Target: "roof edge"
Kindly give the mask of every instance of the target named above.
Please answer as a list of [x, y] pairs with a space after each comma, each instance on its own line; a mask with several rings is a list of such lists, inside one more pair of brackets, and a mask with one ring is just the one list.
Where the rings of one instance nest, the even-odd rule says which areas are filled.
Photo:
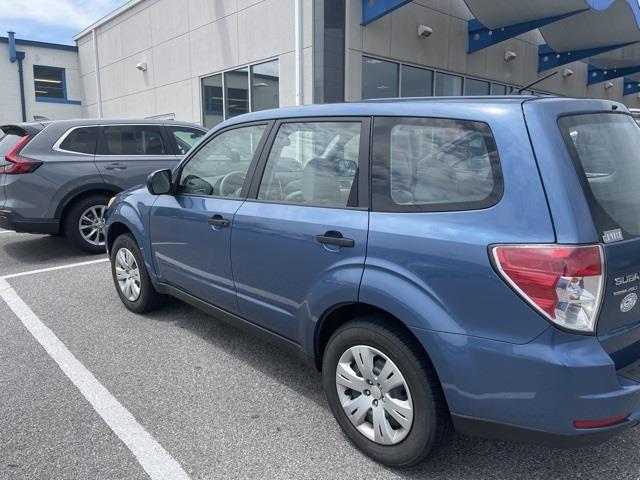
[[[19, 45], [36, 47], [78, 52], [78, 47], [74, 45], [70, 45], [38, 41], [33, 40], [19, 39], [15, 38], [16, 45]], [[8, 43], [8, 37], [0, 36], [0, 43]]]
[[85, 36], [101, 26], [122, 14], [131, 9], [144, 0], [130, 0], [120, 7], [101, 18], [74, 36], [73, 39], [76, 42], [81, 38]]

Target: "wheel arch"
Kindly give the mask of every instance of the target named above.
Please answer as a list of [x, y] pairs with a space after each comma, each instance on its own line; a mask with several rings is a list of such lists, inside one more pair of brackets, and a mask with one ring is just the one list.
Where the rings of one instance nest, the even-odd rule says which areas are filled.
[[55, 218], [60, 218], [61, 231], [64, 232], [66, 217], [70, 209], [76, 202], [93, 195], [98, 195], [113, 196], [121, 191], [121, 189], [115, 186], [104, 184], [97, 184], [95, 185], [87, 185], [68, 193], [59, 204], [55, 213]]
[[343, 325], [356, 318], [364, 316], [369, 316], [374, 317], [378, 320], [402, 330], [410, 336], [414, 342], [416, 347], [423, 353], [431, 365], [434, 366], [428, 353], [408, 326], [396, 316], [389, 312], [377, 306], [361, 302], [356, 302], [335, 306], [324, 313], [317, 323], [314, 336], [314, 356], [317, 369], [320, 371], [322, 366], [322, 360], [325, 349], [329, 340], [335, 331]]

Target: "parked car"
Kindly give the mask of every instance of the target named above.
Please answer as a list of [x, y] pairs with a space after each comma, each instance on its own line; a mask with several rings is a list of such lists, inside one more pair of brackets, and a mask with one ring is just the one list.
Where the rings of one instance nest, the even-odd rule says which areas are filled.
[[566, 446], [598, 443], [638, 423], [640, 416], [640, 308], [636, 305], [640, 283], [640, 161], [640, 132], [626, 107], [608, 100], [520, 97], [407, 99], [306, 107], [259, 112], [231, 119], [210, 132], [173, 171], [166, 169], [151, 174], [147, 186], [117, 194], [107, 214], [107, 243], [116, 291], [129, 311], [143, 313], [159, 305], [164, 295], [170, 295], [288, 347], [322, 371], [322, 383], [336, 421], [356, 446], [378, 461], [398, 468], [416, 464], [446, 440], [451, 431], [488, 437]]
[[26, 123], [0, 126], [0, 228], [21, 232], [65, 235], [79, 247], [87, 252], [98, 253], [104, 252], [104, 214], [108, 199], [116, 193], [144, 182], [149, 173], [159, 168], [172, 168], [199, 138], [207, 131], [192, 124], [151, 120], [70, 120], [44, 123]]

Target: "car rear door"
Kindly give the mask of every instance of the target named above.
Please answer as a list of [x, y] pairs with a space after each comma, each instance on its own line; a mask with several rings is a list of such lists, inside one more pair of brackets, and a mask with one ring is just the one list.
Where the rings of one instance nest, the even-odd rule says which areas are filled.
[[640, 283], [640, 163], [637, 156], [640, 151], [640, 129], [630, 114], [609, 110], [565, 115], [560, 117], [558, 122], [579, 177], [596, 231], [602, 244], [605, 262], [605, 277], [604, 294], [597, 325], [597, 334], [604, 347], [611, 355], [619, 368], [640, 359], [640, 306], [638, 302]]
[[122, 124], [102, 125], [95, 160], [96, 164], [106, 183], [125, 189], [145, 183], [148, 175], [155, 170], [166, 168], [174, 168], [181, 157], [175, 154], [162, 125], [156, 124], [126, 125]]
[[5, 157], [18, 142], [22, 138], [26, 136], [36, 136], [43, 128], [43, 126], [39, 124], [9, 125], [0, 126], [0, 208], [4, 207], [6, 200], [6, 192], [5, 187], [6, 179], [6, 175], [2, 173], [2, 170], [7, 164]]
[[231, 256], [240, 314], [250, 321], [290, 339], [302, 341], [303, 327], [322, 305], [333, 305], [357, 301], [360, 281], [364, 267], [368, 226], [368, 157], [369, 119], [357, 118], [319, 119], [280, 121], [272, 131], [269, 152], [264, 154], [253, 181], [249, 198], [237, 211], [234, 220]]

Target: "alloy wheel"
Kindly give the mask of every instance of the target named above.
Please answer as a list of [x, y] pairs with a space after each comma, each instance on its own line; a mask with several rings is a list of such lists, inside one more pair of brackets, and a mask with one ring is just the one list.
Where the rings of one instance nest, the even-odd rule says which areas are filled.
[[95, 246], [105, 246], [105, 237], [104, 233], [105, 227], [105, 214], [107, 209], [107, 205], [94, 205], [83, 212], [79, 220], [78, 226], [80, 234], [84, 241]]

